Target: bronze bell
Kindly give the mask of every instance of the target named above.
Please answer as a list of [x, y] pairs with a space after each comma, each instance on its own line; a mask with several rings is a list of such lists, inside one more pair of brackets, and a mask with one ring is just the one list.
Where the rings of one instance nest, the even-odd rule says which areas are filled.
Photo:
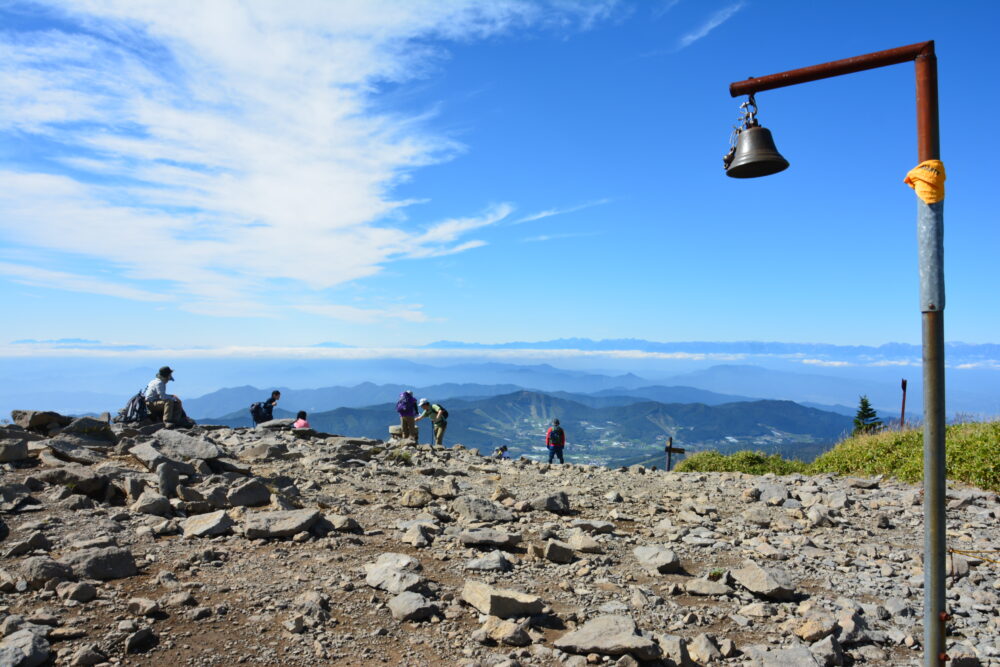
[[736, 178], [751, 178], [769, 175], [788, 169], [789, 163], [776, 149], [772, 135], [768, 129], [758, 126], [753, 126], [741, 130], [737, 137], [737, 142], [733, 152], [726, 156], [725, 170], [728, 176]]

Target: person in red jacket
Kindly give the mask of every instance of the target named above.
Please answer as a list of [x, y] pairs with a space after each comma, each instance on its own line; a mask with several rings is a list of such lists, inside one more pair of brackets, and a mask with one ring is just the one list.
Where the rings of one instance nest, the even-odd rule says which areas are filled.
[[554, 457], [558, 458], [560, 464], [564, 464], [563, 450], [565, 446], [566, 440], [565, 433], [561, 427], [559, 419], [554, 419], [551, 426], [546, 433], [546, 445], [549, 451], [549, 465], [553, 462]]

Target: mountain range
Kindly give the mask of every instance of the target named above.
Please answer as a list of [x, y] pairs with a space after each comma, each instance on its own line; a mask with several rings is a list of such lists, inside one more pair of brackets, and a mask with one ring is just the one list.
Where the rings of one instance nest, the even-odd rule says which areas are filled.
[[[732, 402], [709, 405], [702, 403], [666, 403], [644, 400], [600, 407], [544, 393], [524, 390], [482, 398], [451, 399], [446, 404], [449, 414], [446, 441], [488, 451], [505, 443], [514, 455], [543, 456], [545, 432], [552, 419], [559, 417], [567, 431], [568, 451], [586, 462], [616, 465], [658, 457], [668, 436], [687, 450], [716, 449], [722, 451], [753, 449], [809, 460], [841, 438], [851, 428], [851, 417], [783, 401], [765, 400]], [[308, 414], [313, 428], [324, 432], [384, 439], [390, 426], [399, 422], [392, 403], [356, 408], [344, 407]], [[247, 408], [232, 414], [200, 421], [236, 427], [251, 425]], [[274, 417], [294, 417], [294, 411], [276, 407]], [[426, 443], [429, 426], [423, 423]]]

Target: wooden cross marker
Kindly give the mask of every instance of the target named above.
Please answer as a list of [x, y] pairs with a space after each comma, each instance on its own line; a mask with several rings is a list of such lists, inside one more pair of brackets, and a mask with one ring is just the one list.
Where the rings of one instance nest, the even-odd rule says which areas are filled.
[[685, 449], [681, 448], [677, 448], [673, 447], [673, 441], [672, 437], [668, 437], [668, 442], [665, 448], [666, 456], [667, 457], [666, 464], [666, 470], [669, 472], [671, 469], [671, 455], [675, 453], [680, 454], [685, 454]]

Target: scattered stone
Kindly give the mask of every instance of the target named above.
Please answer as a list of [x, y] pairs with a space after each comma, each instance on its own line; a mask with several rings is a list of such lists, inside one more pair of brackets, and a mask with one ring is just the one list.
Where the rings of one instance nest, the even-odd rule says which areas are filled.
[[299, 510], [260, 512], [249, 514], [243, 523], [244, 533], [247, 538], [277, 538], [290, 537], [300, 532], [308, 530], [319, 519], [319, 511], [304, 509]]
[[67, 554], [62, 557], [61, 562], [70, 568], [77, 577], [90, 579], [109, 580], [131, 577], [137, 574], [138, 570], [132, 553], [126, 549], [114, 547], [84, 549]]

